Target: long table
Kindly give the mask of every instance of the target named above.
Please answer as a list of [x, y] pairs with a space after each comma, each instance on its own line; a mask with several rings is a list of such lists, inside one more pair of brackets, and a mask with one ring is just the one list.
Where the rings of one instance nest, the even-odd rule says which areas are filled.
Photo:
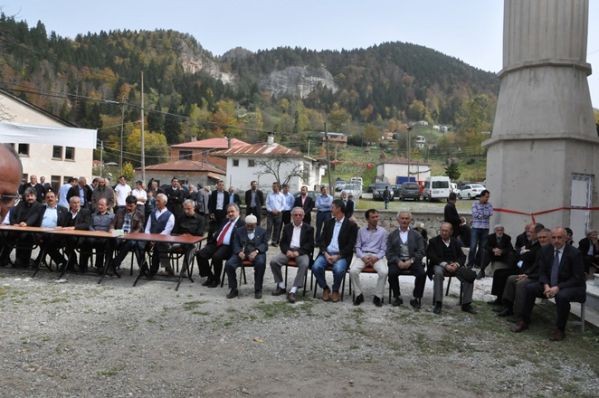
[[[181, 244], [186, 250], [184, 261], [177, 280], [177, 285], [175, 290], [178, 290], [183, 276], [188, 272], [189, 260], [196, 245], [205, 239], [204, 237], [189, 235], [169, 235], [138, 233], [132, 233], [121, 235], [114, 234], [111, 232], [83, 230], [78, 230], [58, 227], [54, 228], [38, 227], [24, 227], [13, 225], [0, 225], [0, 231], [10, 231], [24, 233], [51, 234], [58, 235], [72, 236], [80, 238], [87, 238], [118, 239], [159, 243], [166, 243], [170, 245], [177, 244]], [[109, 268], [111, 263], [110, 256], [106, 255], [102, 274], [98, 283], [101, 283]], [[140, 272], [133, 285], [134, 287], [140, 278], [147, 272], [144, 260], [140, 266]], [[67, 268], [65, 264], [60, 271], [59, 279], [63, 277], [66, 272]], [[38, 262], [33, 276], [35, 276], [39, 270], [39, 264]], [[188, 275], [188, 279], [193, 282], [191, 275]], [[116, 276], [121, 276], [114, 269]]]
[[[193, 283], [193, 279], [191, 273], [188, 273], [189, 264], [192, 257], [195, 245], [206, 239], [204, 237], [191, 235], [165, 235], [157, 234], [135, 233], [131, 233], [120, 237], [123, 239], [143, 242], [166, 243], [171, 245], [176, 244], [181, 244], [182, 248], [186, 249], [184, 261], [179, 274], [175, 291], [177, 291], [183, 277], [187, 272], [187, 278]], [[145, 260], [140, 267], [139, 273], [133, 284], [134, 287], [143, 275], [149, 276], [149, 271], [145, 262]]]

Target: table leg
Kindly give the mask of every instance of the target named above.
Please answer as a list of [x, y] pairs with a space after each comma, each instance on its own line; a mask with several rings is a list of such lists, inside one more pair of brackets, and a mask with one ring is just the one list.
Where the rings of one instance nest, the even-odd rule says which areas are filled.
[[[193, 255], [194, 251], [194, 245], [190, 245], [192, 246], [186, 251], [184, 258], [183, 264], [180, 271], [178, 281], [176, 286], [175, 291], [178, 291], [181, 281], [183, 278], [188, 269], [191, 257]], [[189, 275], [188, 274], [188, 278], [193, 284], [193, 278]]]

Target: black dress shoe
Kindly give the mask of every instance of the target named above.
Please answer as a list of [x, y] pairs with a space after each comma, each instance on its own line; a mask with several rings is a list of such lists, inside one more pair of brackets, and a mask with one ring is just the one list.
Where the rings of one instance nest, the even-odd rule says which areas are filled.
[[208, 286], [212, 284], [213, 280], [211, 279], [207, 279], [206, 281], [202, 283], [202, 286]]
[[364, 298], [362, 294], [356, 296], [353, 301], [353, 305], [355, 306], [359, 306], [363, 301], [364, 303]]
[[237, 297], [238, 297], [238, 291], [237, 289], [232, 289], [227, 295], [226, 297], [227, 299], [231, 299]]
[[261, 299], [262, 297], [262, 292], [260, 291], [256, 291], [254, 295], [255, 299]]
[[433, 311], [431, 311], [435, 314], [440, 315], [442, 311], [442, 303], [440, 302], [436, 302], [433, 308]]
[[552, 333], [550, 337], [550, 340], [553, 341], [560, 341], [564, 339], [565, 337], [565, 332], [561, 330], [556, 328]]
[[510, 316], [514, 314], [511, 308], [506, 308], [505, 309], [497, 314], [497, 316], [501, 317], [505, 317]]
[[528, 323], [527, 323], [524, 321], [521, 320], [517, 322], [515, 326], [511, 328], [511, 331], [515, 333], [520, 333], [527, 329], [528, 329]]
[[270, 294], [273, 296], [278, 296], [286, 294], [286, 290], [285, 289], [280, 287], [281, 286], [277, 286], [275, 290]]
[[477, 280], [483, 279], [485, 277], [485, 273], [482, 269], [481, 271], [479, 271], [476, 277]]
[[395, 297], [392, 303], [392, 306], [397, 307], [403, 304], [403, 299], [400, 297]]
[[383, 305], [382, 299], [377, 296], [374, 296], [373, 301], [374, 305], [378, 307], [382, 307]]
[[412, 298], [414, 299], [410, 300], [410, 304], [415, 310], [419, 310], [421, 307], [421, 300], [418, 298]]
[[499, 313], [505, 310], [507, 308], [504, 306], [496, 306], [491, 310], [494, 312]]
[[219, 286], [219, 282], [217, 280], [214, 280], [206, 286], [210, 288], [215, 288]]
[[292, 304], [296, 302], [296, 295], [297, 294], [289, 292], [287, 296], [287, 301]]
[[477, 314], [477, 312], [473, 306], [469, 303], [470, 304], [463, 304], [461, 308], [463, 312], [466, 312], [472, 314]]

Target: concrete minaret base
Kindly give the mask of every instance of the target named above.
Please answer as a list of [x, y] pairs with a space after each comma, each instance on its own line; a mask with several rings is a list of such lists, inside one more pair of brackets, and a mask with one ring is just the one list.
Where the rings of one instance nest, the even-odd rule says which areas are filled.
[[[504, 69], [500, 72], [501, 84], [492, 136], [484, 145], [488, 147], [487, 164], [487, 186], [491, 192], [493, 207], [528, 212], [535, 212], [570, 206], [587, 207], [598, 206], [599, 144], [595, 126], [587, 80], [592, 68], [586, 62], [586, 47], [588, 19], [588, 0], [505, 0], [504, 21]], [[589, 227], [599, 227], [599, 212], [572, 210], [562, 210], [535, 217], [547, 226], [570, 226], [575, 232], [575, 239], [581, 239]], [[512, 235], [520, 232], [531, 217], [506, 213], [496, 213], [492, 222], [503, 224]]]

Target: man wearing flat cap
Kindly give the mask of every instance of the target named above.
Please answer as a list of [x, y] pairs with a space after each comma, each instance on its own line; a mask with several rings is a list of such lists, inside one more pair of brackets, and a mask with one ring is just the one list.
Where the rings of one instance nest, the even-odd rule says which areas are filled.
[[263, 278], [266, 264], [266, 252], [268, 249], [268, 240], [266, 236], [266, 230], [257, 225], [257, 217], [254, 215], [248, 215], [245, 219], [245, 226], [237, 229], [234, 233], [232, 247], [232, 257], [226, 262], [225, 271], [227, 273], [230, 290], [226, 298], [233, 298], [238, 296], [236, 273], [237, 268], [242, 266], [249, 261], [254, 268], [254, 291], [256, 299], [260, 299], [262, 295]]

